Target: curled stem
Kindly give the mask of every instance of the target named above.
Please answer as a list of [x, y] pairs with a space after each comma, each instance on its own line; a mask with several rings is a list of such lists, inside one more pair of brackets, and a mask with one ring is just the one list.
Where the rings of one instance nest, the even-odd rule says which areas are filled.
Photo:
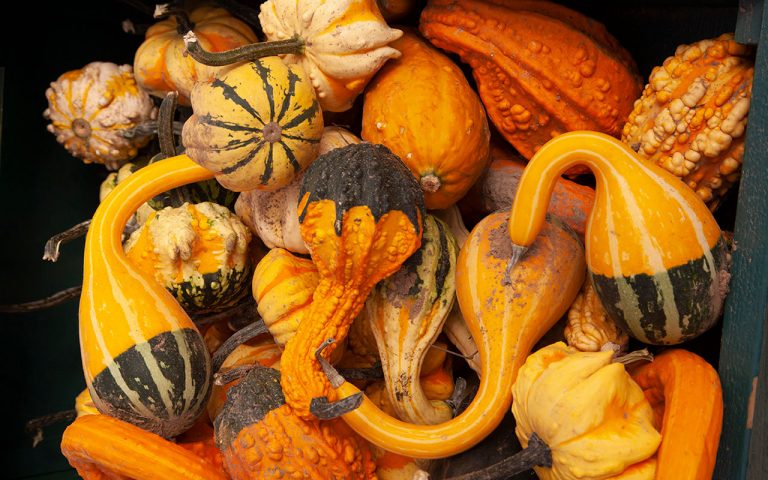
[[542, 441], [534, 431], [529, 440], [528, 446], [518, 453], [484, 469], [451, 477], [446, 480], [500, 480], [509, 478], [520, 473], [531, 469], [535, 466], [539, 466], [552, 467], [552, 454], [550, 449], [543, 440]]
[[268, 331], [266, 326], [262, 319], [258, 319], [257, 321], [237, 331], [225, 341], [221, 345], [215, 352], [212, 358], [212, 369], [215, 374], [220, 370], [225, 359], [240, 345]]
[[63, 243], [67, 243], [73, 240], [81, 237], [87, 233], [90, 225], [91, 219], [89, 219], [51, 237], [45, 244], [44, 251], [43, 260], [47, 260], [52, 262], [56, 262], [60, 255], [60, 247]]
[[[310, 403], [310, 412], [321, 420], [327, 420], [339, 417], [359, 407], [364, 398], [362, 392], [359, 392], [341, 400], [334, 402], [329, 402], [326, 397], [317, 397], [312, 399]], [[346, 381], [338, 372], [322, 355], [323, 351], [330, 345], [336, 342], [334, 338], [328, 338], [319, 346], [315, 353], [315, 357], [332, 386], [336, 389]]]
[[238, 366], [224, 372], [218, 372], [214, 374], [214, 385], [221, 386], [228, 384], [245, 376], [253, 369], [260, 365], [257, 363], [249, 365], [244, 365]]
[[202, 64], [210, 66], [224, 66], [245, 61], [252, 61], [263, 57], [287, 54], [302, 54], [304, 49], [305, 41], [297, 36], [290, 39], [284, 40], [249, 44], [226, 51], [222, 52], [209, 52], [202, 48], [194, 32], [190, 30], [184, 34], [184, 40], [187, 51], [194, 60]]
[[37, 311], [58, 305], [74, 298], [79, 298], [82, 290], [82, 286], [77, 286], [63, 290], [43, 299], [33, 301], [24, 303], [4, 305], [0, 305], [0, 313], [24, 313]]
[[176, 143], [173, 130], [173, 120], [179, 95], [177, 91], [172, 91], [167, 93], [161, 104], [158, 115], [157, 121], [158, 137], [161, 154], [166, 158], [177, 156]]

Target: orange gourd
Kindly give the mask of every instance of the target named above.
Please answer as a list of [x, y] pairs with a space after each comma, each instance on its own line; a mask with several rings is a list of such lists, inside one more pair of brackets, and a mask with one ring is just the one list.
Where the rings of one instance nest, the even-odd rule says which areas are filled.
[[660, 429], [662, 438], [657, 454], [657, 467], [656, 480], [710, 480], [714, 470], [723, 418], [723, 401], [720, 380], [714, 368], [697, 354], [680, 349], [670, 349], [656, 356], [653, 361], [642, 365], [632, 373], [633, 378], [640, 386], [654, 411], [656, 427]]
[[[575, 11], [551, 2], [524, 0], [431, 0], [422, 12], [420, 30], [437, 47], [460, 55], [463, 61], [471, 66], [478, 90], [489, 116], [500, 132], [523, 156], [529, 159], [539, 148], [556, 135], [569, 131], [587, 129], [618, 136], [642, 88], [633, 60], [601, 24]], [[571, 173], [585, 172], [578, 168]]]
[[364, 104], [361, 136], [364, 140], [385, 145], [405, 163], [420, 183], [425, 195], [425, 204], [428, 209], [444, 209], [452, 205], [468, 191], [487, 165], [490, 134], [484, 108], [477, 95], [467, 82], [462, 71], [448, 57], [432, 47], [415, 33], [408, 31], [392, 45], [403, 54], [399, 59], [389, 61], [376, 76], [366, 90]]

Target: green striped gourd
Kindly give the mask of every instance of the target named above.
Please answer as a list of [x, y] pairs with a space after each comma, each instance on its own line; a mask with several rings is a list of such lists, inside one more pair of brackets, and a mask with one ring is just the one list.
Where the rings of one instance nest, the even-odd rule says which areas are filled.
[[143, 273], [126, 258], [121, 241], [124, 226], [135, 210], [146, 201], [169, 188], [211, 178], [212, 174], [183, 155], [145, 167], [133, 174], [118, 186], [98, 207], [92, 220], [85, 243], [83, 284], [79, 310], [81, 355], [85, 379], [95, 405], [100, 412], [129, 422], [166, 437], [171, 437], [189, 429], [205, 408], [211, 385], [211, 364], [203, 339], [192, 321], [170, 293], [152, 278]]
[[192, 91], [191, 100], [194, 113], [183, 126], [182, 137], [188, 155], [196, 162], [213, 172], [219, 182], [228, 189], [239, 192], [256, 189], [271, 191], [287, 185], [316, 158], [323, 129], [322, 112], [317, 102], [311, 82], [299, 66], [286, 66], [278, 57], [268, 57], [222, 71], [212, 83], [197, 83]]
[[641, 159], [626, 145], [607, 135], [588, 131], [578, 131], [561, 135], [550, 141], [535, 154], [523, 173], [509, 220], [510, 239], [517, 246], [526, 247], [532, 243], [541, 228], [555, 182], [566, 169], [575, 165], [587, 166], [596, 176], [596, 196], [585, 234], [588, 271], [599, 297], [608, 314], [635, 338], [650, 344], [677, 344], [694, 338], [713, 326], [721, 313], [729, 279], [727, 247], [718, 224], [702, 200], [676, 177], [662, 168]]

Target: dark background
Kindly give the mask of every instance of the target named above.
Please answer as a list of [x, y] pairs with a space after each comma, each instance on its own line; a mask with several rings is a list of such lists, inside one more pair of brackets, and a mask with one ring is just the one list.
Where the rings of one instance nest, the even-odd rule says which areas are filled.
[[[66, 71], [80, 68], [92, 61], [131, 63], [142, 38], [122, 32], [121, 21], [129, 17], [137, 24], [151, 22], [150, 18], [124, 1], [88, 1], [36, 4], [29, 2], [4, 6], [0, 21], [0, 91], [1, 97], [0, 133], [0, 304], [16, 303], [41, 298], [81, 282], [83, 240], [63, 246], [61, 258], [56, 264], [41, 260], [44, 242], [52, 235], [90, 217], [98, 202], [98, 186], [108, 173], [101, 165], [86, 165], [69, 155], [45, 129], [47, 122], [41, 115], [47, 104], [44, 93], [49, 83]], [[74, 407], [74, 398], [85, 386], [80, 363], [77, 323], [77, 300], [41, 312], [15, 315], [0, 314], [3, 335], [0, 350], [0, 364], [3, 406], [1, 410], [2, 478], [77, 478], [58, 449], [63, 425], [47, 428], [42, 443], [33, 450], [23, 427], [27, 419]], [[677, 45], [715, 36], [735, 28], [738, 1], [631, 1], [617, 2], [561, 1], [603, 23], [635, 57], [643, 77], [647, 79], [651, 69], [673, 53]], [[720, 326], [686, 346], [716, 364], [718, 358]], [[735, 201], [733, 194], [717, 214], [723, 229], [732, 229]]]

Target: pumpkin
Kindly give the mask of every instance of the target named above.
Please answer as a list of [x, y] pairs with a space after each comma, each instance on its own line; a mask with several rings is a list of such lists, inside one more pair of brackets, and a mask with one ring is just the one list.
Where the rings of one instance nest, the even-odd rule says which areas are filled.
[[162, 191], [182, 185], [211, 178], [210, 173], [182, 155], [146, 167], [133, 174], [113, 190], [96, 210], [85, 241], [83, 281], [79, 314], [79, 335], [84, 376], [95, 405], [100, 412], [129, 422], [166, 437], [172, 437], [188, 429], [204, 409], [210, 390], [211, 369], [209, 356], [201, 335], [187, 314], [168, 291], [126, 258], [121, 241], [122, 232], [127, 221], [139, 206]]
[[654, 357], [653, 362], [643, 364], [632, 373], [633, 378], [642, 389], [655, 414], [655, 426], [661, 430], [662, 439], [657, 454], [656, 480], [698, 480], [711, 479], [714, 471], [723, 417], [723, 403], [722, 390], [717, 372], [710, 364], [694, 353], [680, 349], [669, 349]]
[[80, 476], [86, 479], [98, 479], [107, 478], [114, 479], [156, 480], [178, 478], [193, 480], [226, 480], [226, 475], [217, 466], [183, 447], [131, 424], [107, 415], [85, 415], [78, 418], [66, 428], [62, 437], [61, 451]]
[[[361, 143], [334, 149], [318, 158], [306, 172], [299, 195], [300, 201], [298, 209], [301, 234], [310, 251], [319, 276], [319, 282], [308, 311], [293, 337], [286, 345], [282, 362], [282, 384], [288, 405], [302, 418], [311, 417], [310, 404], [315, 398], [332, 397], [334, 393], [315, 357], [315, 352], [325, 340], [332, 338], [339, 342], [344, 340], [351, 323], [363, 307], [366, 299], [376, 283], [397, 271], [405, 260], [419, 248], [425, 213], [422, 195], [417, 183], [403, 163], [384, 146]], [[332, 348], [325, 352], [325, 359], [332, 352]]]
[[727, 33], [715, 38], [679, 46], [673, 55], [652, 70], [649, 81], [623, 129], [622, 138], [637, 153], [677, 176], [690, 187], [714, 210], [723, 196], [740, 176], [754, 69], [754, 48], [735, 42], [733, 34]]
[[[595, 130], [618, 136], [641, 91], [642, 83], [630, 56], [600, 23], [568, 8], [547, 1], [511, 0], [431, 0], [421, 14], [420, 29], [424, 36], [437, 47], [460, 55], [461, 59], [470, 65], [483, 103], [491, 120], [505, 139], [526, 158], [530, 159], [537, 149], [558, 134], [574, 130]], [[570, 172], [583, 173], [583, 169]]]
[[[498, 210], [509, 210], [517, 191], [521, 177], [525, 168], [525, 159], [515, 152], [497, 142], [492, 142], [490, 153], [491, 162], [488, 168], [468, 193], [459, 203], [462, 210], [469, 217], [481, 217]], [[556, 181], [551, 200], [548, 207], [548, 213], [555, 215], [582, 236], [585, 234], [587, 221], [594, 202], [595, 192], [593, 188], [579, 184], [560, 176]]]
[[123, 164], [137, 155], [138, 150], [150, 141], [152, 135], [142, 135], [130, 136], [125, 134], [138, 125], [155, 119], [157, 111], [149, 95], [137, 85], [130, 65], [118, 65], [106, 62], [93, 62], [80, 69], [63, 73], [46, 91], [48, 106], [43, 115], [52, 122], [46, 127], [70, 153], [88, 163], [104, 164], [109, 170], [116, 170]]
[[455, 269], [458, 246], [445, 223], [428, 214], [425, 218], [421, 247], [405, 261], [397, 272], [377, 284], [366, 302], [367, 317], [377, 343], [390, 401], [399, 418], [411, 423], [422, 424], [436, 424], [450, 419], [453, 415], [451, 408], [443, 402], [430, 402], [421, 388], [419, 380], [424, 357], [439, 334], [455, 298]]
[[582, 290], [576, 298], [568, 311], [567, 320], [564, 331], [564, 335], [568, 345], [582, 351], [596, 352], [608, 347], [616, 351], [626, 351], [630, 339], [607, 314], [590, 280], [588, 278], [584, 283]]
[[206, 202], [195, 205], [187, 204], [177, 208], [170, 207], [153, 213], [144, 224], [129, 237], [125, 244], [126, 256], [136, 267], [168, 289], [187, 312], [196, 313], [220, 310], [237, 302], [245, 292], [252, 266], [250, 260], [248, 249], [251, 238], [250, 232], [240, 220], [226, 208], [214, 203]]
[[[513, 398], [512, 411], [516, 421], [515, 433], [524, 447], [549, 450], [549, 464], [534, 467], [539, 480], [627, 478], [622, 473], [631, 468], [632, 478], [654, 480], [654, 462], [652, 458], [662, 438], [653, 425], [653, 411], [641, 388], [634, 382], [621, 363], [612, 363], [613, 351], [581, 352], [558, 342], [541, 349], [529, 356], [520, 370], [512, 392]], [[533, 440], [534, 435], [544, 446]]]
[[[303, 176], [299, 173], [288, 185], [273, 191], [265, 191], [256, 189], [247, 191], [241, 193], [235, 205], [235, 211], [251, 230], [260, 237], [268, 248], [284, 248], [296, 253], [305, 254], [309, 252], [301, 237], [297, 213], [298, 195]], [[339, 127], [324, 127], [318, 150], [319, 156], [335, 148], [354, 143], [360, 143], [359, 139], [349, 132]]]
[[510, 216], [509, 235], [519, 254], [535, 238], [544, 218], [554, 184], [560, 173], [574, 165], [586, 165], [595, 172], [597, 182], [595, 203], [586, 228], [586, 252], [591, 280], [607, 314], [632, 336], [645, 343], [658, 344], [675, 344], [692, 339], [712, 327], [719, 317], [727, 290], [728, 272], [727, 247], [716, 221], [700, 197], [666, 170], [640, 158], [627, 145], [607, 135], [595, 132], [571, 132], [551, 140], [529, 163], [521, 179]]
[[[535, 248], [507, 270], [512, 253], [512, 246], [507, 233], [508, 212], [500, 212], [490, 215], [476, 225], [459, 254], [456, 273], [457, 299], [470, 332], [478, 345], [480, 364], [480, 384], [474, 399], [459, 416], [437, 425], [416, 425], [399, 421], [387, 416], [365, 398], [357, 409], [341, 416], [357, 433], [383, 449], [414, 458], [443, 458], [466, 450], [479, 442], [497, 427], [509, 409], [512, 399], [512, 387], [518, 370], [535, 344], [563, 315], [577, 294], [583, 282], [586, 268], [583, 249], [575, 233], [554, 218], [547, 222], [544, 235], [537, 239]], [[328, 368], [338, 396], [343, 401], [359, 392], [355, 387]]]
[[355, 434], [340, 420], [321, 422], [316, 419], [303, 420], [287, 405], [280, 387], [280, 372], [269, 368], [256, 366], [238, 384], [230, 390], [224, 408], [214, 423], [217, 444], [224, 456], [226, 468], [233, 480], [293, 478], [321, 479], [373, 479], [375, 467], [367, 444]]
[[184, 124], [182, 138], [187, 154], [198, 163], [215, 173], [216, 178], [225, 188], [240, 192], [253, 189], [274, 190], [287, 185], [315, 159], [323, 128], [322, 115], [309, 79], [299, 67], [286, 65], [276, 56], [244, 64], [221, 72], [212, 83], [199, 83], [192, 89], [191, 100], [194, 113]]
[[212, 6], [201, 6], [190, 12], [187, 19], [185, 14], [179, 12], [151, 26], [146, 32], [144, 41], [137, 50], [134, 60], [134, 68], [138, 84], [154, 95], [162, 98], [170, 91], [179, 91], [179, 103], [189, 106], [189, 96], [196, 82], [211, 82], [220, 69], [202, 64], [185, 55], [185, 47], [183, 36], [184, 25], [190, 22], [198, 40], [206, 48], [215, 52], [229, 50], [233, 48], [257, 41], [257, 37], [247, 24], [231, 15], [224, 9]]
[[364, 140], [385, 145], [403, 160], [420, 183], [424, 193], [426, 207], [430, 209], [444, 209], [449, 207], [465, 194], [485, 169], [488, 159], [490, 134], [483, 105], [457, 65], [414, 33], [407, 31], [403, 36], [392, 44], [403, 54], [399, 59], [388, 62], [376, 76], [366, 90], [364, 103], [361, 135]]

